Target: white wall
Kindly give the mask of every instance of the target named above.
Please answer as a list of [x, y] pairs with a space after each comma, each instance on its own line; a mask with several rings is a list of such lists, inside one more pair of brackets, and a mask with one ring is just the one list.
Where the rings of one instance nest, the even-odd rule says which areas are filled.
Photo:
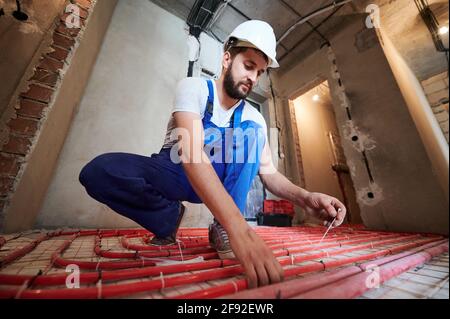
[[83, 166], [97, 155], [108, 152], [129, 152], [148, 156], [158, 151], [162, 145], [173, 98], [174, 87], [179, 80], [186, 76], [188, 65], [187, 33], [184, 21], [169, 13], [149, 1], [141, 0], [122, 0], [118, 3], [107, 34], [84, 96], [75, 115], [68, 137], [59, 158], [58, 165], [35, 227], [124, 227], [137, 226], [135, 223], [115, 213], [107, 207], [91, 198], [78, 181], [78, 175]]

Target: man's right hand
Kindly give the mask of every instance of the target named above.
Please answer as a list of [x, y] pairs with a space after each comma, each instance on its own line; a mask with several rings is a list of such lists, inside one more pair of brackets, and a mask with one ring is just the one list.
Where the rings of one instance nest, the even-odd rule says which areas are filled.
[[232, 250], [239, 261], [240, 261], [248, 280], [248, 287], [252, 288], [280, 282], [284, 279], [283, 269], [271, 250], [259, 236], [255, 233], [253, 229], [245, 223], [239, 227], [229, 230], [228, 234]]

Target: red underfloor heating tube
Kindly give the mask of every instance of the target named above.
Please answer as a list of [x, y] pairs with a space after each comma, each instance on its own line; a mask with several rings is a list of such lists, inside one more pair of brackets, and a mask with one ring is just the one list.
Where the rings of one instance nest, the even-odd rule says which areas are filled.
[[[207, 229], [180, 229], [177, 245], [158, 247], [147, 244], [153, 235], [146, 230], [94, 230], [58, 231], [42, 234], [33, 240], [0, 258], [0, 298], [103, 298], [126, 297], [142, 293], [153, 293], [171, 287], [181, 287], [221, 279], [229, 279], [230, 282], [185, 294], [179, 294], [174, 298], [214, 298], [221, 297], [244, 298], [353, 298], [363, 294], [367, 277], [371, 272], [367, 270], [369, 265], [378, 267], [380, 280], [385, 281], [448, 250], [448, 240], [439, 235], [367, 231], [360, 227], [344, 226], [332, 230], [321, 243], [324, 227], [292, 227], [288, 228], [258, 227], [254, 229], [274, 252], [284, 270], [286, 280], [281, 283], [248, 291], [242, 268], [237, 260], [219, 260], [217, 254], [208, 244]], [[59, 245], [52, 251], [47, 269], [64, 267], [74, 264], [81, 268], [80, 281], [81, 287], [77, 289], [61, 288], [66, 283], [67, 273], [47, 274], [41, 271], [34, 275], [8, 274], [7, 267], [36, 249], [44, 242], [60, 238], [65, 239], [56, 241]], [[93, 251], [98, 261], [88, 261], [65, 257], [69, 249], [79, 241], [92, 238]], [[117, 239], [116, 250], [104, 249], [103, 244], [109, 239]], [[0, 237], [0, 247], [7, 247], [15, 241]], [[142, 280], [137, 282], [120, 282], [131, 279]], [[303, 278], [294, 278], [302, 274], [309, 274]], [[358, 255], [349, 257], [349, 253]]]

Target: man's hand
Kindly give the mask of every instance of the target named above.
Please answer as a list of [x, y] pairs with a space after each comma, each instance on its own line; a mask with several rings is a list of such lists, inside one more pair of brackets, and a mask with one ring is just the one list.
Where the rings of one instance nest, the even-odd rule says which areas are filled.
[[253, 288], [270, 284], [277, 283], [283, 280], [283, 269], [271, 250], [259, 236], [247, 224], [229, 231], [229, 236], [231, 247], [237, 258], [240, 262], [248, 279], [248, 287]]
[[333, 224], [333, 227], [337, 227], [343, 222], [346, 215], [346, 209], [344, 205], [337, 199], [331, 196], [325, 194], [319, 193], [309, 192], [303, 199], [305, 212], [309, 214], [320, 219], [324, 220], [324, 225], [328, 226], [333, 218], [336, 217], [336, 219]]

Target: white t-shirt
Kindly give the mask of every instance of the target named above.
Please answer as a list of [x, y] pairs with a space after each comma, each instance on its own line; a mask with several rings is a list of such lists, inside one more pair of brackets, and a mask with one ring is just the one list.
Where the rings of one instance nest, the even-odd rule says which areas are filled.
[[[175, 127], [175, 122], [173, 117], [173, 113], [179, 111], [186, 111], [198, 114], [203, 119], [209, 93], [206, 79], [195, 77], [190, 77], [182, 80], [178, 83], [175, 93], [175, 97], [171, 116], [168, 123], [166, 135], [163, 147], [165, 148], [169, 148], [177, 142], [175, 141], [170, 141], [170, 136]], [[213, 115], [211, 119], [212, 122], [219, 127], [229, 127], [229, 123], [234, 110], [238, 107], [241, 102], [241, 100], [231, 108], [227, 110], [220, 105], [217, 92], [216, 86], [214, 81], [212, 80], [214, 92]], [[261, 113], [246, 101], [243, 110], [241, 121], [252, 120], [262, 127], [266, 141], [267, 143], [267, 126], [264, 118]]]

